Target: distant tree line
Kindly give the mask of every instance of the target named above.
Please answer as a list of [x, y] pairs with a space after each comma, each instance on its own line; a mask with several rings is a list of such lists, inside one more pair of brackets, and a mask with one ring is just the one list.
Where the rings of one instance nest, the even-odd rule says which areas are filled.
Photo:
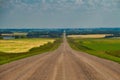
[[[120, 28], [65, 28], [63, 29], [0, 29], [0, 35], [4, 33], [10, 34], [16, 32], [27, 33], [27, 35], [22, 37], [23, 38], [27, 38], [25, 37], [32, 38], [41, 38], [39, 37], [44, 38], [54, 38], [61, 37], [64, 31], [65, 31], [67, 35], [75, 35], [80, 34], [78, 35], [83, 34], [112, 34], [114, 35], [108, 37], [120, 37]], [[16, 36], [16, 38], [19, 38], [19, 36]], [[1, 35], [0, 37], [1, 39]]]

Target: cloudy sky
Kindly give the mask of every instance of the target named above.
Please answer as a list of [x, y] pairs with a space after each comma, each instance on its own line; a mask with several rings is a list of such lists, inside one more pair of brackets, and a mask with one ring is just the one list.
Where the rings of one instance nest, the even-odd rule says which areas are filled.
[[50, 28], [55, 27], [53, 28], [66, 27], [87, 27], [91, 28], [92, 27], [120, 27], [120, 0], [0, 0], [0, 28]]

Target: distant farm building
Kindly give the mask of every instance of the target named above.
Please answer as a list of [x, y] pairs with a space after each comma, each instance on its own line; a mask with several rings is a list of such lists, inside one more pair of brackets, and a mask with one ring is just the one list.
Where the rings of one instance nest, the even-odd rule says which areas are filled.
[[13, 34], [9, 34], [5, 33], [7, 34], [1, 34], [1, 37], [4, 39], [15, 39], [14, 35]]
[[10, 34], [7, 33], [5, 34], [1, 34], [1, 37], [4, 39], [15, 39], [22, 38], [26, 38], [27, 34], [28, 33], [8, 33]]

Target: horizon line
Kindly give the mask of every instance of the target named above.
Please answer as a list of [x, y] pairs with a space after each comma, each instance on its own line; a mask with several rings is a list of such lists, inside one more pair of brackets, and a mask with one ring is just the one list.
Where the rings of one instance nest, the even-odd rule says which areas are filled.
[[63, 27], [59, 28], [61, 27], [55, 27], [57, 28], [54, 27], [52, 28], [0, 28], [1, 29], [89, 29], [102, 28], [120, 28], [120, 27], [74, 27], [76, 28], [70, 27], [65, 27], [67, 28]]

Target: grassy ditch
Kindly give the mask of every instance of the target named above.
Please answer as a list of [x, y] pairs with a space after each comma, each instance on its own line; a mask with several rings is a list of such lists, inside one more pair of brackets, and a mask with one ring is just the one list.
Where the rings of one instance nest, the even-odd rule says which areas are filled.
[[11, 62], [12, 61], [13, 61], [24, 58], [35, 55], [50, 51], [52, 51], [58, 48], [62, 41], [62, 39], [57, 39], [53, 42], [49, 42], [45, 44], [38, 47], [35, 47], [31, 49], [27, 52], [17, 53], [10, 53], [0, 52], [0, 65]]
[[114, 61], [120, 63], [120, 48], [119, 50], [120, 44], [120, 40], [116, 39], [103, 39], [105, 38], [101, 39], [82, 39], [74, 38], [76, 39], [70, 38], [68, 38], [68, 41], [71, 47], [76, 50], [88, 53], [99, 57], [102, 58]]

